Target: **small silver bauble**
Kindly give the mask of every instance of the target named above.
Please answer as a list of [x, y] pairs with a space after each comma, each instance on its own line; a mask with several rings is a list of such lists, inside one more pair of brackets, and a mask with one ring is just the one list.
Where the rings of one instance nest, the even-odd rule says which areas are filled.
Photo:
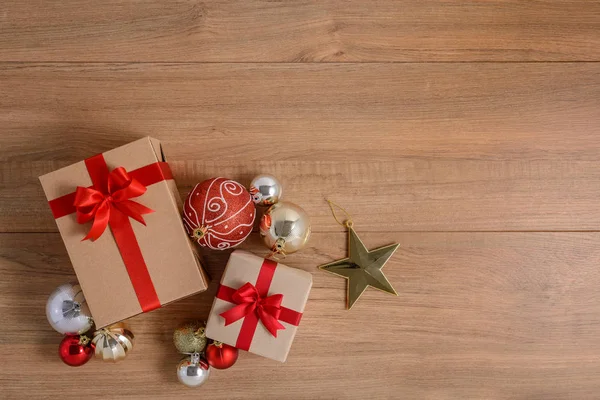
[[269, 206], [278, 202], [282, 195], [282, 186], [276, 178], [270, 175], [258, 175], [251, 182], [249, 191], [255, 204], [262, 206]]
[[92, 327], [93, 321], [80, 286], [75, 283], [68, 283], [60, 286], [50, 295], [46, 305], [46, 312], [47, 318], [51, 326], [57, 331], [62, 334], [69, 334], [73, 335], [86, 333]]
[[260, 227], [260, 233], [266, 246], [274, 252], [283, 255], [295, 252], [302, 248], [308, 240], [311, 230], [309, 217], [303, 209], [294, 203], [283, 201], [275, 204], [266, 210], [261, 220]]
[[195, 353], [184, 358], [177, 367], [177, 376], [179, 381], [183, 384], [189, 387], [196, 387], [200, 386], [206, 382], [210, 374], [210, 367], [206, 361], [201, 359], [199, 353]]

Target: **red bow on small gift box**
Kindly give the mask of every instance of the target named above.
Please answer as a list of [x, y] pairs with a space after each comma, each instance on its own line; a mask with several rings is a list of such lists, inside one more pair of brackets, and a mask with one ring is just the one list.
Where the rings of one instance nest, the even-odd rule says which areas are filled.
[[255, 284], [248, 282], [236, 289], [224, 285], [220, 285], [216, 298], [226, 301], [237, 305], [219, 315], [225, 319], [225, 327], [243, 318], [242, 325], [235, 346], [240, 349], [248, 351], [250, 347], [259, 322], [260, 321], [273, 337], [277, 337], [277, 331], [285, 329], [281, 321], [298, 327], [303, 313], [282, 306], [283, 294], [277, 294], [267, 295], [277, 266], [276, 262], [264, 259]]
[[275, 337], [277, 337], [277, 330], [286, 328], [278, 321], [281, 311], [281, 303], [283, 298], [283, 294], [276, 294], [265, 297], [260, 296], [255, 286], [252, 283], [248, 282], [233, 293], [231, 297], [236, 306], [227, 311], [220, 314], [225, 320], [225, 327], [253, 313], [255, 313], [268, 331]]

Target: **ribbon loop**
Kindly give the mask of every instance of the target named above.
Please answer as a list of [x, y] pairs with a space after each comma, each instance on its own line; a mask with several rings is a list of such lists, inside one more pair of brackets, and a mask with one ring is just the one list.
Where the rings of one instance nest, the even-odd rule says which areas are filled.
[[135, 179], [131, 177], [123, 167], [118, 167], [108, 174], [106, 182], [100, 182], [91, 188], [77, 187], [74, 203], [78, 223], [86, 223], [93, 220], [92, 228], [82, 240], [96, 240], [103, 234], [111, 219], [111, 213], [119, 212], [145, 225], [143, 214], [152, 214], [153, 210], [129, 199], [141, 196], [148, 188]]
[[286, 328], [279, 322], [279, 318], [281, 311], [281, 303], [283, 299], [283, 294], [276, 294], [269, 296], [261, 297], [256, 287], [252, 283], [247, 282], [235, 291], [231, 297], [232, 301], [237, 305], [230, 309], [220, 314], [225, 320], [225, 327], [253, 313], [255, 313], [258, 318], [269, 332], [275, 337], [277, 337], [277, 331]]

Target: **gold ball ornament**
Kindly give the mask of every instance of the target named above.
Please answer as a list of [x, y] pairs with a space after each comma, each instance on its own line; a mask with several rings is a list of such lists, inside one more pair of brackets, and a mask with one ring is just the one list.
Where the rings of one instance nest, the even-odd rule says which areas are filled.
[[96, 357], [108, 362], [116, 362], [124, 359], [129, 351], [133, 349], [134, 334], [122, 323], [118, 323], [113, 325], [100, 329], [95, 332], [92, 342], [95, 346], [95, 355]]
[[302, 208], [295, 204], [287, 201], [280, 201], [266, 210], [261, 219], [260, 226], [260, 234], [266, 246], [274, 253], [284, 255], [296, 252], [302, 248], [308, 240], [311, 232], [310, 220], [306, 212]]
[[173, 336], [173, 341], [175, 346], [179, 352], [184, 354], [199, 353], [203, 352], [207, 344], [207, 339], [205, 333], [205, 324], [198, 321], [183, 324], [176, 329], [175, 330]]

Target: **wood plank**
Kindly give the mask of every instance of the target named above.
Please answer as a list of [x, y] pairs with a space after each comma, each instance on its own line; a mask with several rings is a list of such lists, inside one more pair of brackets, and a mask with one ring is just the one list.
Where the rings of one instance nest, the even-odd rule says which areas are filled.
[[[254, 175], [268, 172], [280, 177], [285, 189], [284, 198], [294, 202], [305, 208], [311, 218], [313, 230], [317, 232], [335, 232], [344, 229], [335, 222], [324, 198], [328, 197], [343, 205], [352, 214], [358, 231], [482, 231], [523, 230], [527, 231], [582, 230], [597, 230], [600, 225], [600, 214], [595, 204], [600, 196], [600, 170], [597, 162], [521, 161], [450, 161], [401, 160], [385, 162], [261, 162], [175, 161], [170, 163], [183, 198], [196, 183], [214, 176], [226, 176], [247, 186]], [[66, 163], [46, 162], [5, 163], [0, 174], [1, 195], [0, 220], [0, 232], [53, 232], [57, 230], [37, 177]], [[172, 146], [167, 146], [165, 150], [168, 156]]]
[[187, 0], [167, 1], [153, 0], [124, 2], [120, 0], [95, 1], [68, 0], [39, 3], [17, 0], [4, 0], [0, 6], [0, 61], [168, 61], [238, 62], [243, 61], [275, 62], [416, 61], [570, 61], [577, 60], [598, 61], [600, 57], [600, 2], [587, 0], [495, 1], [461, 0], [436, 1], [432, 0], [376, 1], [311, 0], [298, 2], [262, 1], [205, 1]]
[[270, 64], [27, 64], [0, 64], [0, 122], [3, 132], [0, 136], [0, 161], [48, 160], [75, 161], [144, 135], [160, 136], [168, 145], [173, 160], [215, 159], [247, 161], [318, 160], [324, 161], [349, 160], [445, 159], [506, 160], [523, 159], [600, 160], [600, 63], [520, 64], [347, 64], [319, 65]]
[[197, 181], [224, 174], [248, 184], [253, 174], [269, 172], [278, 175], [285, 184], [286, 198], [304, 206], [312, 217], [315, 231], [339, 231], [322, 199], [328, 195], [348, 207], [361, 230], [370, 231], [401, 230], [405, 231], [596, 230], [600, 224], [600, 215], [594, 205], [599, 194], [600, 116], [600, 63], [558, 64], [353, 64], [349, 65], [173, 64], [0, 64], [0, 122], [3, 133], [0, 137], [0, 231], [55, 231], [36, 176], [146, 135], [161, 138], [183, 194]]
[[[244, 352], [235, 367], [226, 371], [214, 371], [207, 385], [195, 393], [209, 393], [212, 398], [375, 398], [400, 397], [409, 399], [436, 398], [565, 398], [592, 399], [600, 390], [600, 366], [598, 337], [600, 333], [600, 274], [596, 264], [600, 254], [600, 233], [410, 233], [380, 232], [361, 235], [369, 248], [398, 241], [402, 245], [384, 270], [400, 295], [396, 298], [374, 290], [367, 291], [352, 311], [344, 311], [344, 280], [315, 270], [317, 265], [345, 255], [345, 233], [316, 234], [307, 248], [287, 258], [286, 264], [313, 272], [314, 286], [301, 327], [287, 363], [282, 365]], [[42, 234], [0, 234], [0, 312], [2, 316], [0, 348], [4, 358], [0, 370], [4, 398], [21, 398], [25, 389], [30, 397], [80, 398], [118, 392], [120, 396], [135, 398], [151, 392], [154, 398], [169, 399], [191, 393], [175, 381], [174, 368], [178, 360], [170, 338], [173, 327], [189, 318], [206, 318], [228, 253], [207, 252], [208, 269], [215, 279], [207, 292], [134, 319], [130, 322], [137, 336], [136, 347], [127, 361], [113, 366], [93, 361], [75, 372], [60, 363], [55, 352], [61, 336], [52, 331], [39, 308], [54, 287], [74, 278], [60, 237], [54, 233]], [[243, 247], [260, 255], [265, 252], [255, 234]], [[125, 378], [127, 385], [114, 385]], [[64, 391], [67, 379], [70, 391]]]

